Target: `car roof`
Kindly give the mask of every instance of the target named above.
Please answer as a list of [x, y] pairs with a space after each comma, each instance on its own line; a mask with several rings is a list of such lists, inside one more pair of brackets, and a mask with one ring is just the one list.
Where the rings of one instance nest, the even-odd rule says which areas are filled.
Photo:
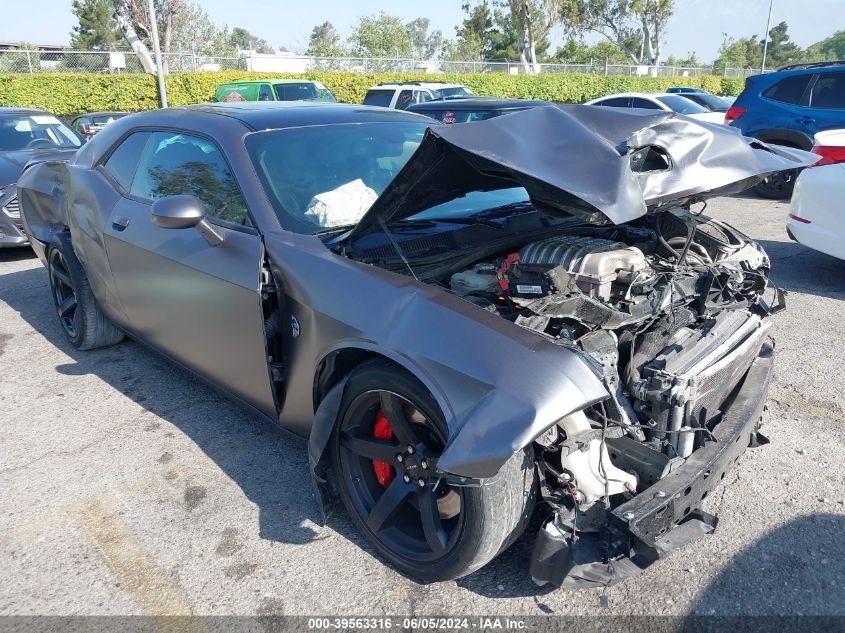
[[665, 93], [656, 93], [634, 92], [628, 92], [624, 93], [617, 93], [599, 97], [593, 100], [594, 101], [602, 100], [610, 98], [628, 97], [649, 98], [653, 98], [667, 96], [683, 96], [679, 94]]
[[97, 111], [95, 112], [89, 112], [80, 114], [73, 118], [75, 119], [73, 120], [83, 117], [108, 116], [109, 115], [128, 115], [130, 112], [122, 111]]
[[24, 115], [35, 114], [35, 115], [52, 114], [45, 110], [32, 108], [8, 107], [0, 107], [0, 116]]
[[466, 110], [499, 109], [510, 109], [549, 105], [554, 105], [550, 102], [541, 100], [513, 99], [506, 99], [490, 97], [467, 97], [469, 98], [435, 100], [412, 105], [408, 109], [415, 112], [424, 111], [430, 111], [446, 109], [460, 111]]
[[278, 79], [269, 78], [265, 79], [253, 79], [239, 80], [222, 83], [217, 87], [219, 88], [231, 85], [252, 84], [261, 84], [265, 83], [278, 84], [305, 83], [317, 83], [313, 80], [303, 79]]
[[392, 83], [381, 83], [371, 87], [370, 90], [381, 89], [396, 89], [418, 87], [440, 89], [445, 88], [466, 87], [462, 84], [440, 82], [394, 82]]
[[148, 111], [136, 114], [131, 117], [138, 125], [139, 119], [176, 118], [188, 119], [189, 123], [191, 117], [221, 116], [237, 120], [253, 130], [261, 130], [320, 125], [370, 122], [417, 121], [431, 124], [431, 120], [421, 115], [380, 107], [319, 102], [294, 101], [242, 102], [201, 104]]

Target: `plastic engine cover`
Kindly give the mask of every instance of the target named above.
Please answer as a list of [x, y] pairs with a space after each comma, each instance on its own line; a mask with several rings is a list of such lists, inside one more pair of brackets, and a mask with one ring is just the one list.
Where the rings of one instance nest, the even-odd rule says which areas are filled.
[[640, 249], [619, 242], [582, 236], [560, 236], [531, 243], [523, 247], [519, 254], [520, 263], [524, 265], [533, 265], [562, 266], [570, 273], [575, 275], [579, 286], [590, 294], [603, 299], [610, 298], [611, 283], [618, 278], [620, 272], [635, 272], [648, 268], [644, 254]]

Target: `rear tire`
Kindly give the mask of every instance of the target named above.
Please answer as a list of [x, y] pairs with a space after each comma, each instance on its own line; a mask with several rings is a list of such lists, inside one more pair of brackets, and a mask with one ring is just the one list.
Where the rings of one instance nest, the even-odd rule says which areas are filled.
[[[332, 460], [341, 499], [355, 525], [370, 544], [391, 564], [406, 575], [424, 581], [452, 580], [471, 573], [486, 564], [518, 538], [531, 518], [537, 492], [532, 452], [529, 448], [513, 455], [494, 478], [481, 486], [454, 487], [419, 466], [425, 458], [437, 460], [447, 440], [446, 426], [439, 406], [423, 385], [407, 372], [385, 361], [370, 361], [354, 370], [348, 380], [332, 445]], [[384, 499], [398, 498], [392, 511], [384, 512]], [[409, 453], [404, 439], [409, 432], [417, 449]], [[431, 538], [431, 524], [436, 523], [438, 538]], [[384, 419], [389, 425], [389, 438], [385, 440]], [[434, 508], [432, 513], [424, 514], [424, 507]], [[405, 484], [404, 475], [409, 475], [410, 482]]]
[[[800, 170], [787, 170], [772, 175], [756, 185], [753, 189], [756, 194], [764, 198], [774, 200], [781, 200], [790, 199]], [[792, 143], [780, 141], [765, 141], [768, 143], [792, 148], [801, 149]]]
[[83, 267], [73, 249], [70, 234], [65, 231], [55, 235], [47, 252], [47, 263], [52, 297], [62, 327], [71, 344], [81, 350], [89, 350], [119, 343], [124, 337], [124, 333], [115, 326], [103, 313], [96, 302]]
[[798, 174], [798, 170], [787, 170], [770, 176], [755, 186], [753, 190], [761, 197], [774, 200], [782, 200], [791, 198], [791, 197]]

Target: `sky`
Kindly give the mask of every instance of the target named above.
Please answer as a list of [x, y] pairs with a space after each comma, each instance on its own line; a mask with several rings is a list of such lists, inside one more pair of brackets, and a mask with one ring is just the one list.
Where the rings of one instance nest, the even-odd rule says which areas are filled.
[[[418, 17], [429, 17], [433, 29], [440, 29], [446, 37], [454, 37], [455, 26], [462, 21], [461, 0], [426, 0], [422, 3], [403, 0], [313, 0], [307, 2], [283, 0], [200, 0], [201, 5], [217, 25], [239, 26], [268, 41], [272, 46], [305, 51], [312, 27], [327, 20], [331, 21], [343, 37], [347, 36], [358, 17], [385, 11], [408, 21]], [[693, 51], [702, 61], [713, 61], [725, 34], [735, 37], [763, 34], [770, 0], [675, 0], [676, 10], [669, 23], [664, 42], [664, 58], [670, 54], [682, 57]], [[71, 0], [26, 0], [27, 11], [6, 11], [0, 25], [0, 42], [26, 41], [49, 44], [68, 44], [70, 31], [75, 22], [71, 9]], [[805, 47], [845, 27], [845, 0], [773, 0], [772, 25], [784, 20], [789, 24], [789, 32], [793, 41]], [[556, 45], [561, 39], [558, 34], [553, 40]], [[587, 41], [595, 41], [597, 36], [589, 36]]]

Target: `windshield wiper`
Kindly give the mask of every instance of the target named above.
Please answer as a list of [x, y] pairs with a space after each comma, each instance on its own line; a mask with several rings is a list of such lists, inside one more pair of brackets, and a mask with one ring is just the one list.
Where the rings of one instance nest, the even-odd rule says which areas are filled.
[[499, 229], [503, 228], [501, 224], [490, 219], [474, 215], [465, 217], [431, 217], [416, 219], [404, 219], [389, 223], [389, 226], [418, 226], [433, 225], [436, 223], [447, 223], [465, 225], [473, 225], [480, 224]]
[[528, 200], [518, 202], [510, 203], [491, 208], [472, 215], [473, 218], [491, 218], [506, 217], [514, 214], [514, 211], [522, 209], [526, 212], [534, 210], [534, 205]]

